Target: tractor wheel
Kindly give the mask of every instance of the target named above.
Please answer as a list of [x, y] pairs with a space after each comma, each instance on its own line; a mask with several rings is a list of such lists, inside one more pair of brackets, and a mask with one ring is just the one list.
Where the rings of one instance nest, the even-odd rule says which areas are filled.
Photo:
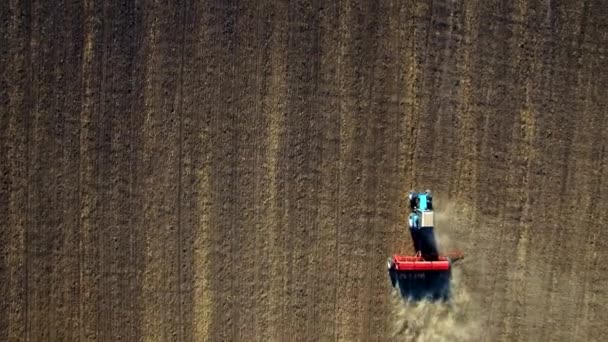
[[396, 283], [396, 279], [397, 277], [393, 262], [391, 258], [390, 257], [387, 261], [387, 266], [392, 287], [395, 287]]
[[393, 269], [391, 270], [389, 270], [389, 275], [391, 283], [391, 286], [394, 288], [396, 286], [397, 280], [397, 275], [395, 270]]

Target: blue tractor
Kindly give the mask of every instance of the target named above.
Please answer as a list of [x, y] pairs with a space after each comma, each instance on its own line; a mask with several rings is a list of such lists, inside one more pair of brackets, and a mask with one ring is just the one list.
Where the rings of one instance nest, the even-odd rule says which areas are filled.
[[433, 231], [434, 223], [433, 198], [429, 189], [424, 192], [419, 193], [415, 192], [410, 192], [408, 196], [410, 205], [411, 212], [408, 220], [409, 228], [415, 251], [421, 255], [425, 260], [432, 261], [436, 261], [439, 255]]
[[422, 192], [410, 192], [408, 197], [411, 211], [408, 220], [410, 233], [416, 255], [395, 255], [388, 259], [387, 265], [392, 286], [398, 288], [402, 296], [410, 300], [420, 300], [424, 299], [435, 300], [447, 300], [450, 296], [451, 266], [453, 262], [463, 257], [461, 253], [452, 253], [447, 256], [440, 255], [438, 249], [434, 234], [434, 221], [433, 200], [430, 190]]

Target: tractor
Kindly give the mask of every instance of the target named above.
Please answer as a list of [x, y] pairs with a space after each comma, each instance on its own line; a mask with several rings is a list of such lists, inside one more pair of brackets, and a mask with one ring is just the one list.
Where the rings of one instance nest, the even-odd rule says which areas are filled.
[[410, 301], [428, 300], [433, 301], [447, 301], [450, 297], [452, 263], [463, 258], [461, 253], [457, 252], [446, 255], [440, 255], [434, 235], [434, 219], [433, 200], [430, 190], [422, 192], [410, 192], [408, 197], [409, 201], [410, 212], [408, 221], [409, 229], [415, 252], [415, 255], [394, 255], [387, 260], [387, 266], [392, 286], [398, 289], [402, 297]]

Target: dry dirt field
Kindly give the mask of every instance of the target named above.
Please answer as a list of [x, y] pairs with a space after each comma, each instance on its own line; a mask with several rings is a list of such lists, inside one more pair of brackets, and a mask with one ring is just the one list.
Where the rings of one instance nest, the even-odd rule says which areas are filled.
[[608, 66], [608, 3], [600, 0], [490, 1], [224, 1], [0, 0], [0, 341], [395, 341], [424, 338], [409, 335], [402, 326], [384, 264], [391, 253], [412, 251], [406, 226], [408, 190], [432, 188], [441, 218], [437, 229], [445, 246], [459, 247], [467, 256], [459, 271], [459, 285], [469, 296], [459, 306], [465, 323], [446, 326], [440, 317], [431, 317], [426, 328], [440, 327], [471, 341], [602, 341], [608, 333]]

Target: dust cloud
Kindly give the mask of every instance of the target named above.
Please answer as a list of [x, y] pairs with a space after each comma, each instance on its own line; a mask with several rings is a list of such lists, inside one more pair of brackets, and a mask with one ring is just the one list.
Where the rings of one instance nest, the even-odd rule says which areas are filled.
[[476, 312], [472, 307], [472, 298], [461, 280], [461, 272], [455, 267], [453, 273], [453, 282], [452, 286], [453, 294], [451, 301], [447, 303], [423, 301], [415, 303], [404, 300], [396, 290], [392, 290], [391, 297], [393, 316], [392, 336], [397, 341], [417, 341], [421, 342], [430, 341], [472, 341], [479, 340], [480, 332], [479, 320]]

